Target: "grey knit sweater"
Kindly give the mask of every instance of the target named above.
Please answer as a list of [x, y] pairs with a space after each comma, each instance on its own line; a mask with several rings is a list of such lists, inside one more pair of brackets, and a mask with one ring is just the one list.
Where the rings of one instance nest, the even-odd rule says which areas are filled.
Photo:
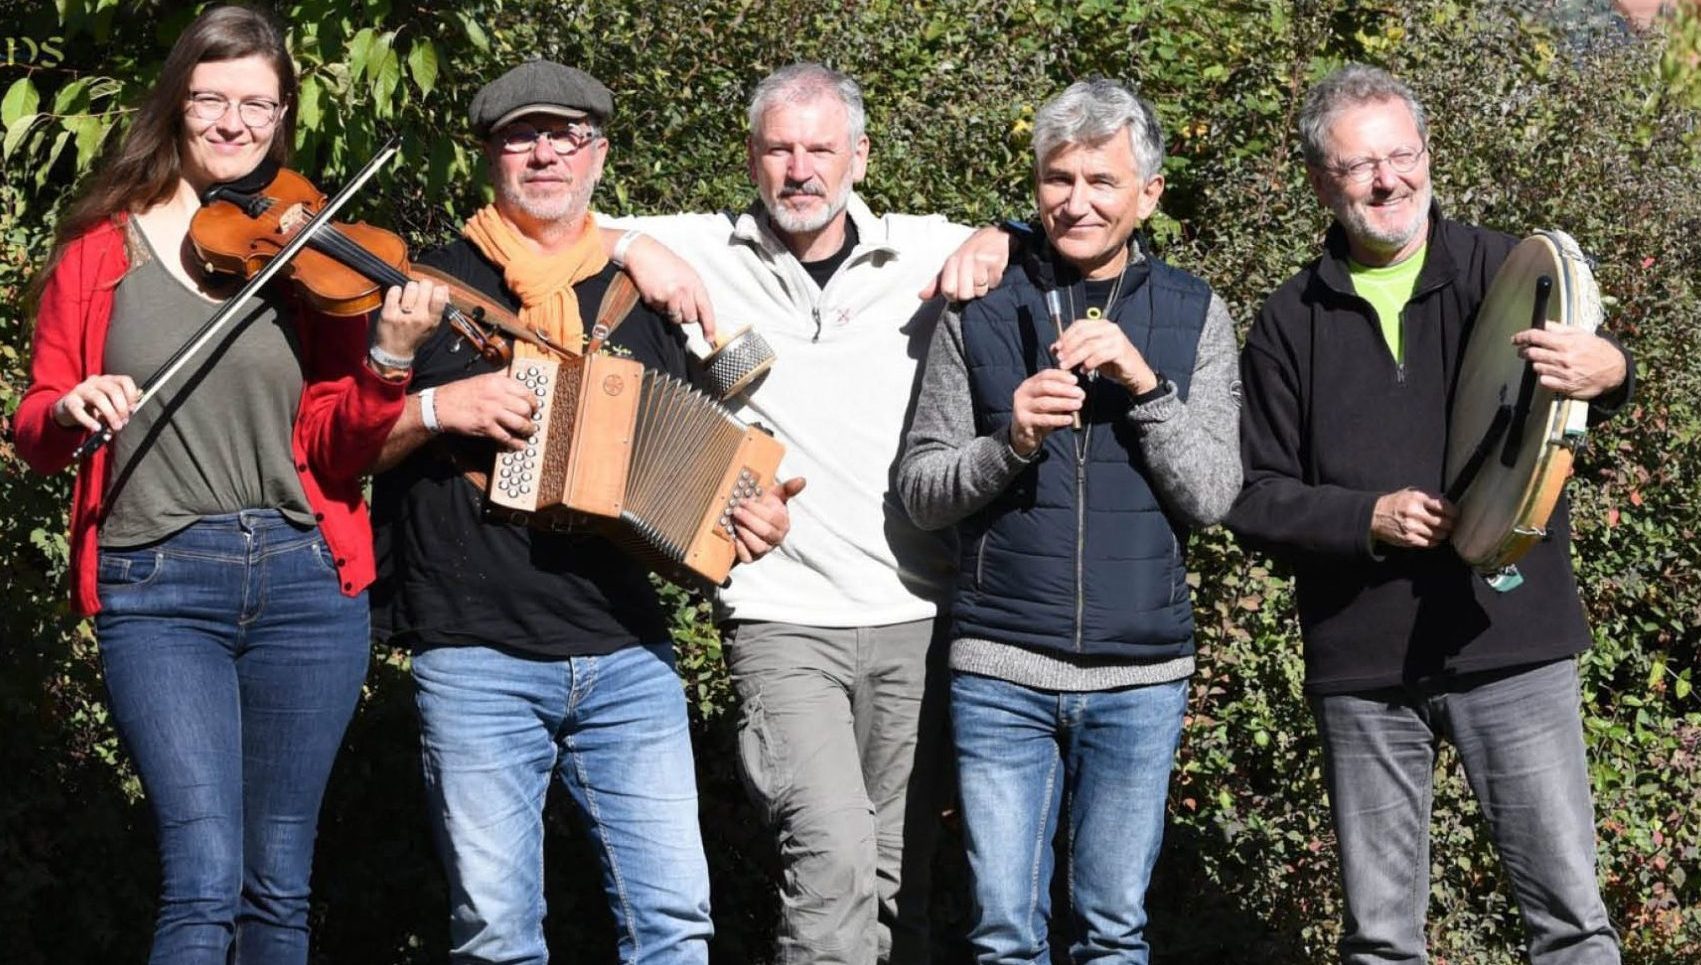
[[[1214, 525], [1227, 511], [1241, 487], [1238, 436], [1239, 382], [1233, 323], [1224, 303], [1213, 294], [1201, 335], [1186, 402], [1174, 390], [1130, 409], [1125, 417], [1136, 426], [1142, 464], [1149, 469], [1152, 488], [1168, 512], [1192, 528]], [[1028, 463], [1012, 449], [1006, 435], [976, 435], [962, 339], [960, 313], [948, 309], [937, 328], [926, 361], [917, 407], [898, 472], [898, 492], [914, 523], [930, 530], [952, 525], [991, 502]], [[951, 668], [1042, 689], [1059, 691], [1100, 690], [1181, 679], [1192, 674], [1192, 656], [1152, 663], [1107, 660], [1041, 652], [986, 640], [959, 638], [951, 645]]]

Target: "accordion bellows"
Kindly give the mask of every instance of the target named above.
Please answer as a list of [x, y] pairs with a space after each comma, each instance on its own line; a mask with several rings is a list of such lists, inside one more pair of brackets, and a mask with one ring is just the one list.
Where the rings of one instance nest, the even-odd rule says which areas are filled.
[[785, 448], [764, 431], [743, 423], [711, 398], [683, 382], [629, 359], [594, 353], [569, 359], [515, 359], [508, 372], [535, 395], [534, 433], [526, 449], [498, 454], [487, 493], [491, 505], [522, 514], [526, 523], [546, 530], [595, 529], [664, 575], [678, 576], [681, 568], [713, 584], [723, 583], [737, 555], [730, 513], [739, 501], [760, 497], [772, 484]]

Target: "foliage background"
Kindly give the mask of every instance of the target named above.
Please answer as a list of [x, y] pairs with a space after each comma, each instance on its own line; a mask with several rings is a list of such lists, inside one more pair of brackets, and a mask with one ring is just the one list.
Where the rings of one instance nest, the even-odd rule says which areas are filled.
[[[1312, 256], [1326, 220], [1306, 190], [1291, 131], [1307, 83], [1348, 59], [1386, 65], [1410, 81], [1431, 108], [1436, 193], [1451, 214], [1515, 232], [1562, 226], [1596, 256], [1611, 326], [1637, 354], [1640, 395], [1633, 411], [1594, 432], [1572, 487], [1577, 562], [1598, 645], [1583, 661], [1585, 713], [1601, 831], [1601, 878], [1630, 963], [1691, 963], [1701, 958], [1701, 839], [1691, 803], [1701, 789], [1701, 709], [1691, 688], [1701, 624], [1701, 576], [1693, 553], [1701, 518], [1701, 356], [1691, 350], [1701, 305], [1700, 28], [1692, 11], [1652, 35], [1636, 35], [1593, 0], [960, 0], [706, 1], [676, 5], [624, 0], [469, 0], [455, 4], [377, 0], [287, 0], [280, 4], [303, 75], [298, 166], [334, 185], [391, 133], [403, 137], [403, 156], [361, 200], [357, 216], [395, 227], [419, 245], [444, 240], [484, 194], [463, 112], [476, 86], [532, 53], [584, 66], [618, 93], [601, 208], [650, 213], [743, 204], [743, 101], [757, 77], [797, 58], [821, 58], [859, 77], [868, 95], [873, 156], [864, 193], [876, 210], [939, 211], [969, 222], [1029, 211], [1027, 127], [1036, 106], [1071, 80], [1094, 72], [1129, 79], [1157, 103], [1171, 147], [1164, 213], [1151, 227], [1164, 256], [1208, 278], [1244, 321], [1265, 293]], [[1192, 545], [1203, 654], [1171, 802], [1172, 826], [1150, 902], [1156, 962], [1328, 962], [1337, 928], [1338, 890], [1313, 728], [1299, 692], [1301, 675], [1287, 577], [1213, 530]], [[1, 958], [21, 963], [137, 960], [147, 944], [156, 871], [145, 801], [105, 716], [92, 637], [65, 607], [64, 479], [31, 477], [0, 440], [0, 904]], [[20, 302], [61, 204], [124, 119], [195, 6], [142, 0], [0, 0], [4, 181], [0, 183], [0, 419], [12, 413], [26, 381], [30, 324]], [[420, 963], [443, 961], [445, 889], [424, 828], [405, 655], [380, 648], [324, 810], [316, 875], [315, 954], [319, 962]], [[716, 637], [700, 600], [672, 593], [682, 678], [692, 700], [721, 963], [764, 961], [774, 922], [773, 856], [732, 772], [732, 710]], [[1436, 803], [1429, 934], [1436, 963], [1508, 961], [1521, 954], [1518, 916], [1454, 760], [1444, 754]], [[550, 812], [550, 943], [565, 960], [611, 961], [612, 935], [591, 854], [563, 807]], [[961, 961], [965, 902], [960, 854], [940, 855], [937, 932], [942, 961]]]

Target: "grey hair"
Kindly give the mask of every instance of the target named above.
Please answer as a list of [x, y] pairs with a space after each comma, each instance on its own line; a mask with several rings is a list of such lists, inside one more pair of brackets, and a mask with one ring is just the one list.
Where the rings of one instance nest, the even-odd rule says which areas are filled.
[[1041, 107], [1035, 115], [1032, 140], [1036, 166], [1055, 150], [1066, 144], [1095, 143], [1127, 128], [1139, 175], [1145, 181], [1160, 172], [1164, 159], [1163, 135], [1152, 105], [1119, 82], [1103, 78], [1093, 78], [1075, 83]]
[[824, 96], [835, 97], [845, 107], [850, 144], [854, 145], [864, 135], [866, 128], [866, 112], [860, 86], [850, 76], [815, 62], [800, 62], [776, 70], [758, 83], [752, 94], [747, 115], [751, 135], [756, 132], [764, 114], [777, 103], [808, 103]]
[[1350, 64], [1331, 73], [1315, 85], [1307, 95], [1299, 115], [1298, 124], [1302, 148], [1306, 164], [1322, 168], [1327, 162], [1328, 140], [1331, 127], [1340, 114], [1357, 106], [1391, 100], [1401, 100], [1410, 112], [1421, 140], [1426, 144], [1428, 139], [1426, 112], [1409, 87], [1384, 70], [1360, 64]]

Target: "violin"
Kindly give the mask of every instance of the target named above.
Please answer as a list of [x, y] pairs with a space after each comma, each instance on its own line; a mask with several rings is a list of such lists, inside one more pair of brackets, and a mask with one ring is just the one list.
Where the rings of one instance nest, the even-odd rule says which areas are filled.
[[[283, 268], [308, 303], [322, 313], [337, 316], [365, 315], [381, 306], [385, 289], [428, 277], [449, 287], [449, 304], [444, 313], [452, 328], [487, 360], [504, 365], [511, 360], [511, 347], [498, 333], [526, 341], [563, 356], [573, 354], [541, 332], [524, 327], [513, 313], [436, 270], [409, 266], [406, 245], [398, 235], [366, 223], [333, 223], [316, 231], [297, 255]], [[202, 205], [190, 221], [189, 238], [205, 271], [251, 277], [269, 262], [323, 206], [327, 198], [304, 177], [268, 158], [250, 176], [210, 187], [202, 196]]]

